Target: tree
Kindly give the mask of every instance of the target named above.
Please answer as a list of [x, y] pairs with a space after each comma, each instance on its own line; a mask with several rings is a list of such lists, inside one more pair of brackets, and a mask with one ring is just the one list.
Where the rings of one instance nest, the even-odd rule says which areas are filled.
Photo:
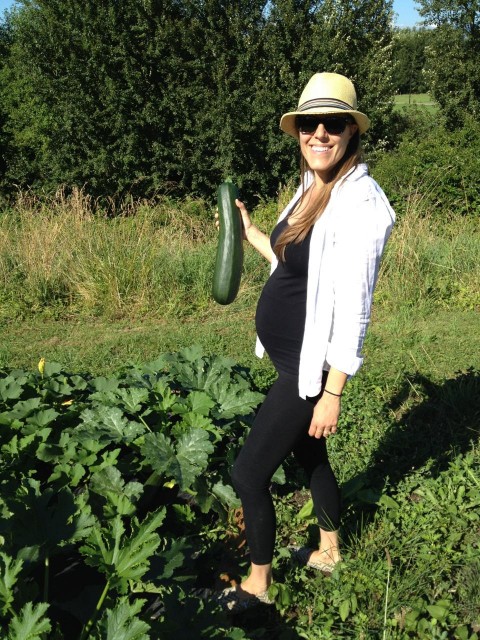
[[[8, 160], [9, 142], [9, 137], [6, 128], [7, 115], [4, 108], [3, 102], [0, 101], [0, 185], [2, 184], [6, 169]], [[0, 70], [2, 69], [8, 56], [8, 52], [11, 44], [11, 31], [8, 16], [0, 24]]]
[[393, 41], [393, 52], [394, 70], [393, 79], [396, 92], [402, 94], [422, 93], [427, 92], [429, 88], [425, 77], [424, 70], [426, 62], [426, 48], [431, 38], [432, 32], [426, 29], [408, 28], [403, 28], [395, 30]]
[[91, 195], [121, 199], [127, 194], [147, 198], [159, 192], [213, 196], [220, 181], [231, 175], [247, 193], [274, 196], [279, 186], [298, 174], [298, 151], [294, 141], [279, 132], [280, 114], [295, 107], [300, 93], [308, 78], [317, 71], [337, 71], [350, 77], [358, 88], [359, 106], [372, 117], [371, 141], [387, 140], [392, 107], [391, 54], [391, 0], [144, 0], [73, 1], [69, 0], [22, 0], [20, 9], [12, 16], [12, 40], [0, 76], [2, 86], [0, 100], [6, 115], [5, 130], [11, 141], [12, 156], [6, 171], [9, 180], [27, 188], [54, 190], [60, 185], [84, 187]]
[[153, 157], [159, 168], [157, 175], [163, 186], [170, 180], [170, 163], [174, 150], [157, 145], [173, 123], [172, 100], [164, 79], [182, 67], [178, 56], [178, 40], [175, 27], [183, 18], [171, 2], [136, 2], [129, 0], [121, 3], [85, 1], [79, 6], [67, 0], [39, 0], [26, 3], [13, 20], [14, 40], [10, 53], [10, 60], [4, 71], [5, 85], [9, 90], [4, 94], [13, 140], [17, 150], [15, 165], [12, 169], [20, 183], [50, 189], [62, 184], [84, 186], [94, 194], [121, 195], [135, 187], [147, 194], [159, 186], [150, 169]]
[[[253, 158], [254, 166], [261, 180], [260, 193], [267, 195], [274, 194], [280, 184], [285, 184], [294, 176], [298, 179], [299, 169], [298, 144], [291, 138], [281, 133], [279, 126], [282, 113], [296, 109], [301, 90], [314, 72], [327, 70], [330, 66], [324, 46], [319, 46], [315, 40], [315, 26], [323, 3], [310, 0], [274, 0], [269, 4], [261, 39], [260, 66], [253, 80], [254, 88], [251, 108], [257, 137], [259, 142]], [[315, 65], [311, 62], [315, 56]]]
[[159, 191], [204, 193], [211, 190], [232, 166], [233, 150], [237, 142], [230, 132], [243, 132], [248, 115], [255, 56], [255, 28], [262, 15], [264, 2], [149, 0], [140, 3], [133, 0], [98, 2], [87, 0], [79, 5], [68, 0], [25, 0], [14, 21], [14, 41], [4, 73], [4, 101], [7, 106], [11, 131], [17, 153], [11, 172], [21, 184], [53, 189], [60, 184], [84, 186], [93, 194], [121, 197], [127, 193], [150, 196]]
[[371, 150], [375, 147], [378, 151], [390, 144], [393, 118], [392, 43], [392, 35], [393, 3], [389, 0], [326, 0], [323, 4], [323, 14], [322, 21], [318, 23], [317, 42], [327, 47], [327, 56], [330, 61], [331, 70], [347, 75], [355, 84], [359, 100], [359, 108], [369, 115], [371, 122], [371, 127], [366, 138], [366, 149]]
[[480, 2], [475, 0], [418, 0], [421, 7], [419, 12], [427, 26], [433, 27], [431, 41], [427, 51], [427, 75], [433, 96], [442, 108], [449, 126], [462, 125], [464, 113], [478, 118], [480, 111], [480, 46]]
[[[190, 25], [183, 25], [184, 49], [189, 49], [191, 58], [187, 67], [189, 74], [185, 79], [185, 84], [191, 84], [183, 108], [191, 125], [190, 130], [178, 132], [178, 145], [184, 148], [188, 140], [186, 162], [183, 163], [183, 171], [188, 171], [189, 179], [183, 183], [184, 188], [203, 194], [214, 194], [219, 181], [231, 176], [246, 190], [258, 189], [258, 174], [251, 173], [264, 137], [254, 118], [255, 85], [261, 63], [261, 42], [266, 4], [265, 0], [252, 0], [231, 2], [227, 0], [192, 0], [187, 3], [192, 20]], [[172, 78], [171, 85], [174, 90], [182, 92], [184, 84]]]

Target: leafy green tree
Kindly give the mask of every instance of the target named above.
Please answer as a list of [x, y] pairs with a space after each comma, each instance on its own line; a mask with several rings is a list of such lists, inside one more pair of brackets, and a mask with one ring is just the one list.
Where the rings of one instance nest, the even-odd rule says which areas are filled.
[[[2, 184], [7, 165], [7, 160], [9, 145], [9, 139], [5, 128], [7, 116], [4, 108], [3, 101], [0, 101], [0, 185]], [[11, 34], [8, 16], [4, 21], [0, 22], [0, 70], [2, 69], [8, 56], [8, 53], [11, 42]]]
[[152, 195], [156, 190], [200, 193], [210, 189], [232, 166], [233, 148], [239, 144], [230, 134], [231, 130], [244, 131], [244, 120], [249, 117], [249, 95], [255, 45], [252, 29], [261, 17], [263, 3], [186, 2], [149, 0], [141, 3], [131, 0], [118, 4], [112, 0], [101, 4], [88, 0], [79, 6], [65, 0], [39, 0], [25, 5], [14, 21], [15, 38], [8, 67], [4, 72], [6, 91], [4, 98], [10, 114], [11, 130], [17, 151], [15, 166], [11, 169], [20, 183], [53, 189], [59, 184], [86, 186], [91, 193], [118, 196], [128, 193]]
[[[269, 5], [261, 40], [260, 63], [252, 80], [254, 84], [251, 111], [258, 141], [249, 171], [256, 172], [262, 195], [272, 195], [279, 184], [286, 184], [293, 176], [298, 177], [299, 165], [298, 145], [294, 140], [281, 132], [279, 126], [282, 113], [296, 108], [301, 90], [313, 73], [329, 69], [328, 60], [325, 54], [325, 49], [314, 42], [315, 26], [321, 3], [310, 0], [273, 0]], [[317, 64], [311, 64], [315, 53]]]
[[318, 71], [337, 71], [350, 76], [357, 86], [361, 106], [372, 118], [371, 142], [387, 141], [392, 107], [391, 54], [391, 0], [237, 0], [145, 0], [140, 3], [135, 0], [73, 3], [69, 0], [23, 0], [11, 19], [12, 41], [0, 72], [1, 102], [5, 110], [4, 133], [9, 136], [12, 152], [5, 174], [10, 181], [27, 188], [54, 190], [60, 185], [85, 187], [92, 195], [120, 199], [127, 194], [144, 197], [160, 192], [213, 196], [219, 181], [231, 175], [247, 193], [270, 196], [297, 172], [298, 158], [296, 143], [279, 133], [279, 118], [284, 111], [295, 108], [301, 90], [310, 75]]
[[356, 87], [359, 101], [359, 108], [368, 114], [371, 120], [371, 127], [366, 138], [366, 148], [371, 151], [374, 146], [378, 151], [391, 143], [393, 96], [392, 67], [392, 2], [388, 0], [326, 0], [323, 4], [323, 15], [318, 23], [317, 41], [327, 47], [330, 70], [345, 74], [352, 79]]
[[366, 138], [366, 146], [371, 152], [373, 145], [382, 147], [389, 143], [390, 125], [392, 120], [393, 90], [391, 75], [392, 2], [383, 0], [325, 0], [321, 2], [309, 0], [279, 0], [272, 2], [264, 32], [264, 58], [269, 60], [268, 73], [259, 74], [258, 107], [254, 110], [264, 127], [269, 125], [266, 165], [282, 181], [298, 172], [298, 157], [296, 143], [289, 137], [278, 135], [278, 123], [282, 113], [296, 108], [300, 92], [310, 77], [317, 72], [329, 71], [345, 74], [355, 83], [359, 102], [359, 107], [368, 113], [372, 122], [372, 127]]
[[419, 0], [420, 7], [419, 11], [426, 25], [433, 27], [431, 41], [427, 51], [427, 75], [432, 94], [441, 107], [447, 119], [449, 126], [461, 125], [467, 113], [477, 118], [480, 112], [480, 75], [478, 71], [480, 64], [480, 2], [476, 0]]
[[51, 189], [61, 184], [86, 186], [94, 194], [120, 195], [138, 184], [145, 193], [168, 182], [168, 170], [153, 176], [150, 170], [152, 160], [168, 166], [174, 151], [158, 145], [173, 119], [172, 106], [164, 77], [172, 74], [177, 51], [175, 32], [176, 21], [180, 20], [172, 3], [138, 3], [128, 0], [120, 4], [109, 2], [99, 4], [88, 0], [80, 7], [64, 0], [39, 0], [25, 5], [14, 18], [14, 37], [9, 64], [4, 71], [8, 91], [4, 98], [9, 110], [11, 131], [17, 151], [14, 171], [20, 183]]
[[393, 76], [395, 91], [401, 94], [423, 93], [428, 91], [429, 89], [424, 73], [426, 58], [426, 48], [430, 40], [432, 34], [430, 30], [413, 28], [402, 28], [395, 31], [393, 41], [393, 49], [394, 71]]
[[214, 195], [218, 182], [232, 176], [241, 186], [254, 189], [255, 177], [249, 173], [256, 160], [258, 147], [263, 139], [255, 122], [252, 106], [255, 94], [255, 82], [261, 58], [260, 51], [265, 5], [265, 0], [252, 0], [231, 3], [226, 0], [189, 0], [185, 3], [191, 20], [181, 25], [179, 35], [183, 40], [183, 82], [172, 76], [169, 85], [173, 88], [176, 104], [180, 106], [172, 134], [180, 162], [182, 191]]

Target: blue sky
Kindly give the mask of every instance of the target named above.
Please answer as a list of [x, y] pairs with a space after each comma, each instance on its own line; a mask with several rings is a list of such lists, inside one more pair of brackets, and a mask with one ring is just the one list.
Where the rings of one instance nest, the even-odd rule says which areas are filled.
[[0, 0], [0, 13], [4, 14], [3, 13], [4, 10], [10, 8], [12, 5], [13, 4], [12, 0]]
[[421, 18], [418, 13], [417, 8], [417, 3], [412, 0], [394, 0], [393, 5], [394, 12], [397, 14], [396, 19], [396, 25], [399, 27], [408, 27], [419, 26], [415, 23], [421, 22]]
[[[393, 4], [395, 13], [397, 14], [396, 23], [398, 27], [411, 27], [417, 25], [415, 24], [421, 20], [416, 9], [416, 2], [413, 0], [394, 0]], [[3, 13], [4, 10], [11, 7], [14, 3], [12, 0], [0, 0], [0, 13]]]

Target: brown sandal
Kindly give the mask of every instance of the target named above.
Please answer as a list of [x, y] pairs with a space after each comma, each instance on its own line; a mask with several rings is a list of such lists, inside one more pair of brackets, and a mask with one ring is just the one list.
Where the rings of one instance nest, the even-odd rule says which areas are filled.
[[326, 563], [319, 561], [310, 560], [311, 555], [314, 553], [314, 549], [306, 547], [291, 546], [289, 549], [292, 556], [301, 566], [305, 566], [319, 571], [326, 575], [330, 576], [338, 562], [334, 563]]

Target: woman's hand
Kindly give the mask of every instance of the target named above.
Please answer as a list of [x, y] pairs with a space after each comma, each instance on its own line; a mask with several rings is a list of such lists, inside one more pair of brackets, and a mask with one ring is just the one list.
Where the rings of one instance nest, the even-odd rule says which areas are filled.
[[242, 218], [243, 237], [248, 240], [248, 232], [253, 225], [251, 219], [243, 202], [236, 198], [235, 203], [239, 210]]
[[[235, 203], [239, 210], [242, 218], [243, 239], [248, 241], [254, 248], [271, 263], [273, 254], [270, 244], [270, 240], [268, 236], [262, 232], [253, 224], [245, 206], [243, 202], [237, 199], [236, 198]], [[218, 209], [215, 214], [215, 224], [218, 230], [220, 225]]]
[[341, 398], [325, 393], [324, 393], [316, 404], [310, 426], [308, 431], [309, 435], [318, 439], [322, 437], [327, 437], [332, 434], [336, 434], [339, 416], [341, 411]]
[[[236, 198], [235, 203], [239, 210], [241, 215], [242, 220], [242, 224], [243, 240], [248, 239], [248, 231], [253, 225], [244, 203]], [[218, 208], [215, 213], [215, 225], [218, 230], [220, 226]]]

